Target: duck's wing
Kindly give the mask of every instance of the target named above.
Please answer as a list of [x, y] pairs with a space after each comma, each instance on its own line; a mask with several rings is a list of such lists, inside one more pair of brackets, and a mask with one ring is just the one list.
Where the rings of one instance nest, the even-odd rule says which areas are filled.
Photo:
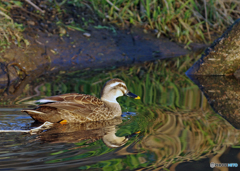
[[43, 99], [42, 99], [35, 101], [42, 104], [46, 103], [61, 102], [66, 101], [69, 97], [70, 99], [76, 96], [81, 96], [84, 94], [72, 93], [67, 93], [69, 94], [65, 94], [53, 96], [47, 97]]
[[46, 103], [38, 105], [41, 107], [47, 106], [50, 107], [53, 107], [59, 109], [64, 109], [74, 113], [76, 113], [87, 116], [90, 113], [94, 112], [95, 109], [103, 106], [104, 104], [101, 100], [96, 97], [89, 95], [73, 93], [69, 94], [65, 94], [57, 96], [53, 96], [45, 98], [46, 99], [38, 100]]

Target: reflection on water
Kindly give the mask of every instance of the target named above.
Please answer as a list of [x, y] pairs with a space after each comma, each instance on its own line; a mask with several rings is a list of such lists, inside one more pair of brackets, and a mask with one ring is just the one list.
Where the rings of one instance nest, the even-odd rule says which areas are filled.
[[[59, 76], [51, 82], [42, 82], [40, 79], [26, 88], [20, 97], [16, 99], [20, 104], [8, 109], [4, 106], [0, 112], [0, 126], [2, 130], [17, 129], [29, 130], [39, 125], [33, 125], [34, 121], [25, 113], [20, 112], [21, 108], [20, 103], [25, 109], [34, 100], [53, 95], [73, 92], [89, 94], [99, 97], [98, 93], [105, 81], [113, 77], [117, 77], [125, 81], [130, 90], [141, 96], [142, 100], [138, 101], [124, 97], [117, 99], [122, 107], [124, 114], [122, 118], [117, 118], [111, 121], [91, 123], [79, 125], [62, 125], [58, 124], [48, 130], [44, 131], [37, 135], [24, 134], [20, 133], [0, 133], [0, 168], [3, 169], [37, 170], [68, 169], [88, 169], [92, 170], [100, 168], [104, 170], [132, 170], [140, 168], [148, 170], [160, 169], [181, 170], [208, 168], [211, 161], [218, 163], [228, 162], [226, 155], [234, 155], [235, 159], [230, 162], [239, 162], [238, 156], [239, 152], [237, 148], [240, 140], [240, 132], [219, 115], [214, 112], [208, 104], [207, 100], [196, 85], [183, 74], [186, 62], [189, 58], [179, 59], [178, 63], [185, 63], [174, 69], [177, 64], [170, 61], [163, 61], [145, 64], [144, 66], [138, 66], [99, 74], [92, 77], [84, 77], [77, 73], [71, 73], [66, 76]], [[138, 131], [142, 131], [139, 135], [129, 136]], [[194, 168], [190, 163], [197, 163], [198, 168]], [[38, 90], [34, 93], [34, 88], [38, 86]], [[34, 96], [36, 92], [39, 96]]]
[[96, 141], [100, 139], [102, 139], [105, 144], [109, 147], [113, 148], [123, 146], [128, 140], [128, 138], [124, 136], [122, 137], [115, 136], [116, 130], [115, 126], [123, 122], [122, 121], [119, 117], [111, 120], [94, 122], [83, 123], [81, 124], [77, 123], [71, 124], [67, 124], [63, 125], [58, 123], [53, 124], [51, 128], [46, 131], [39, 133], [38, 136], [42, 141], [46, 142], [63, 143], [61, 142], [68, 143], [74, 143], [78, 142], [82, 140], [88, 140], [84, 143], [88, 144]]
[[185, 161], [190, 160], [198, 160], [207, 157], [208, 155], [218, 153], [225, 149], [231, 145], [238, 143], [240, 138], [240, 131], [232, 128], [232, 126], [222, 119], [213, 115], [209, 112], [200, 110], [185, 112], [164, 112], [156, 108], [156, 112], [158, 116], [149, 130], [149, 134], [145, 135], [140, 144], [145, 150], [149, 150], [154, 152], [157, 156], [157, 160], [155, 164], [158, 168], [162, 166], [163, 168], [168, 167], [173, 163]]

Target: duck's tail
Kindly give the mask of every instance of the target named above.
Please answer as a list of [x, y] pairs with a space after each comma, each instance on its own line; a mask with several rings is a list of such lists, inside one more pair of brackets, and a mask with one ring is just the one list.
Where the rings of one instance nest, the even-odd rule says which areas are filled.
[[32, 109], [28, 109], [26, 110], [22, 110], [20, 111], [25, 112], [33, 118], [31, 119], [33, 119], [39, 122], [44, 122], [47, 120], [44, 119], [44, 115], [46, 115], [46, 114], [40, 111], [34, 110], [35, 109], [30, 110]]

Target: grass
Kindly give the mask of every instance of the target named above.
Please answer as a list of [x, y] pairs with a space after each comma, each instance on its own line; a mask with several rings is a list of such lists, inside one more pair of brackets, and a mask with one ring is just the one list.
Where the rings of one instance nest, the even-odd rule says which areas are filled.
[[15, 23], [11, 17], [9, 11], [12, 5], [16, 5], [21, 6], [21, 2], [17, 1], [1, 1], [0, 4], [0, 52], [2, 52], [7, 48], [9, 48], [10, 44], [13, 43], [20, 45], [21, 40], [22, 41], [27, 45], [30, 43], [25, 39], [23, 37], [21, 32], [23, 31], [23, 26], [24, 25]]
[[240, 2], [234, 1], [235, 0], [225, 1], [209, 0], [209, 1], [191, 0], [131, 0], [133, 1], [126, 0], [98, 1], [90, 0], [92, 7], [100, 17], [113, 23], [123, 26], [131, 24], [136, 25], [140, 24], [144, 26], [146, 30], [155, 30], [158, 37], [164, 35], [179, 42], [187, 44], [190, 42], [202, 42], [211, 41], [211, 35], [216, 34], [220, 34], [239, 17]]
[[[74, 20], [70, 25], [66, 25], [66, 27], [82, 31], [85, 30], [81, 27], [87, 28], [90, 24], [99, 25], [99, 23], [96, 18], [100, 19], [104, 23], [109, 23], [124, 27], [132, 25], [142, 25], [145, 32], [154, 31], [157, 37], [164, 35], [175, 41], [189, 45], [191, 42], [202, 42], [206, 43], [215, 39], [216, 35], [221, 35], [226, 28], [232, 24], [236, 19], [240, 17], [240, 2], [235, 0], [222, 1], [214, 0], [134, 0], [107, 0], [99, 1], [91, 0], [87, 1], [83, 0], [64, 0], [60, 2], [56, 1], [46, 0], [42, 2], [46, 6], [44, 10], [48, 13], [54, 10], [56, 15], [55, 22], [62, 25], [65, 16], [73, 16]], [[0, 25], [1, 35], [0, 40], [3, 46], [9, 45], [10, 39], [15, 39], [19, 42], [22, 38], [20, 32], [22, 26], [15, 24], [12, 20], [9, 12], [12, 6], [22, 6], [23, 2], [15, 0], [5, 0], [0, 2], [1, 18], [3, 24]], [[38, 10], [34, 9], [31, 13], [39, 14]], [[32, 0], [33, 3], [38, 4], [38, 0]], [[80, 12], [85, 10], [86, 15]], [[50, 9], [51, 7], [51, 11], [46, 11]]]

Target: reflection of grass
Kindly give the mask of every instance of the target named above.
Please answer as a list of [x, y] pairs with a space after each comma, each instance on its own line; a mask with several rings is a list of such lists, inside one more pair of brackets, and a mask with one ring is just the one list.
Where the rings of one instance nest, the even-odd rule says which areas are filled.
[[140, 167], [147, 167], [150, 161], [146, 161], [146, 160], [141, 158], [143, 158], [142, 156], [144, 155], [140, 154], [136, 154], [138, 155], [129, 155], [125, 158], [112, 159], [99, 162], [96, 164], [88, 166], [83, 166], [78, 168], [80, 169], [84, 169], [97, 168], [102, 168], [102, 170], [112, 170], [116, 171], [121, 170], [132, 170], [136, 169]]
[[[124, 111], [134, 111], [136, 105], [140, 108], [144, 105], [159, 105], [169, 110], [175, 110], [175, 108], [186, 108], [193, 109], [201, 103], [201, 105], [206, 105], [206, 101], [203, 97], [204, 104], [199, 100], [201, 95], [196, 85], [193, 84], [183, 73], [198, 59], [187, 56], [179, 58], [146, 63], [142, 65], [126, 68], [122, 68], [107, 72], [98, 74], [92, 77], [89, 77], [89, 73], [76, 72], [67, 74], [67, 76], [59, 75], [50, 83], [49, 82], [41, 85], [39, 89], [42, 96], [41, 97], [74, 92], [79, 93], [90, 94], [99, 97], [102, 87], [106, 81], [112, 78], [119, 78], [125, 81], [130, 91], [140, 96], [142, 100], [136, 100], [126, 97], [122, 97], [118, 99], [122, 106]], [[23, 97], [27, 95], [30, 88], [28, 85], [21, 96]]]
[[[146, 115], [150, 106], [140, 111], [138, 109], [138, 115], [133, 117], [120, 126], [120, 131], [124, 131], [124, 129], [133, 130], [137, 128], [142, 130], [142, 133], [136, 138], [131, 138], [125, 147], [116, 150], [115, 153], [116, 158], [109, 159], [97, 162], [95, 164], [87, 165], [83, 167], [79, 167], [79, 169], [101, 168], [104, 170], [124, 170], [129, 169], [131, 170], [143, 167], [150, 170], [154, 168], [165, 169], [175, 163], [181, 163], [186, 161], [199, 160], [208, 157], [209, 155], [216, 154], [219, 156], [230, 146], [239, 143], [240, 139], [240, 132], [232, 127], [227, 121], [217, 115], [213, 114], [209, 108], [204, 112], [201, 110], [197, 110], [185, 112], [181, 111], [170, 112], [159, 108], [153, 108], [151, 109], [154, 114], [154, 118]], [[89, 145], [88, 149], [91, 149], [99, 143], [99, 141], [93, 145]], [[138, 150], [137, 154], [130, 152]], [[134, 125], [138, 122], [138, 126]], [[239, 146], [233, 146], [236, 148]]]
[[[124, 111], [129, 110], [134, 110], [136, 105], [140, 107], [142, 104], [151, 106], [157, 104], [165, 107], [168, 109], [174, 110], [176, 108], [184, 108], [187, 106], [193, 108], [201, 102], [195, 99], [200, 99], [201, 94], [198, 90], [197, 86], [192, 83], [184, 74], [185, 70], [193, 63], [192, 58], [187, 57], [176, 59], [175, 62], [172, 60], [159, 61], [154, 63], [147, 63], [144, 65], [131, 67], [127, 69], [125, 68], [119, 69], [105, 73], [99, 74], [93, 77], [89, 78], [84, 77], [80, 74], [69, 74], [68, 78], [63, 79], [60, 75], [52, 84], [47, 83], [40, 88], [42, 94], [47, 96], [72, 92], [82, 93], [86, 94], [90, 94], [99, 97], [103, 84], [108, 80], [116, 77], [121, 79], [125, 81], [128, 88], [132, 92], [140, 96], [142, 100], [134, 100], [130, 98], [122, 97], [117, 100], [122, 104]], [[129, 106], [133, 106], [133, 109], [129, 108]], [[188, 99], [193, 99], [192, 101], [188, 101]], [[190, 61], [187, 64], [186, 61]]]
[[[100, 168], [107, 170], [115, 170], [134, 169], [142, 167], [151, 169], [155, 167], [166, 168], [175, 163], [193, 160], [198, 160], [210, 154], [214, 154], [222, 152], [227, 147], [239, 143], [239, 131], [236, 130], [217, 114], [212, 114], [212, 111], [206, 107], [207, 103], [206, 99], [202, 97], [199, 90], [184, 74], [187, 68], [195, 61], [189, 56], [172, 60], [167, 60], [150, 63], [145, 63], [144, 65], [125, 68], [98, 74], [90, 78], [78, 73], [72, 73], [65, 77], [59, 76], [51, 83], [45, 83], [40, 89], [42, 95], [45, 96], [74, 92], [89, 94], [99, 96], [101, 88], [106, 81], [112, 78], [117, 77], [123, 79], [131, 91], [141, 96], [142, 100], [136, 100], [125, 97], [118, 98], [124, 111], [136, 112], [137, 116], [129, 116], [130, 119], [123, 119], [123, 123], [119, 125], [118, 136], [129, 135], [137, 131], [141, 131], [140, 135], [131, 138], [124, 147], [117, 149], [110, 149], [100, 140], [86, 145], [82, 142], [76, 144], [79, 148], [87, 150], [76, 156], [63, 158], [60, 160], [51, 160], [46, 163], [51, 163], [90, 158], [95, 162], [95, 158], [97, 163], [79, 167], [79, 169], [89, 169]], [[115, 152], [116, 157], [102, 161], [96, 158]], [[72, 151], [66, 150], [52, 154], [57, 156], [67, 154]], [[137, 154], [132, 154], [132, 151], [137, 150]]]
[[206, 157], [211, 154], [221, 153], [225, 151], [226, 148], [232, 145], [240, 143], [240, 131], [232, 127], [227, 121], [215, 114], [215, 116], [209, 109], [204, 112], [204, 114], [202, 110], [198, 110], [186, 112], [167, 112], [160, 109], [156, 109], [155, 111], [158, 116], [153, 122], [153, 123], [148, 129], [149, 131], [140, 142], [140, 146], [147, 151], [153, 151], [157, 156], [156, 161], [152, 166], [158, 166], [158, 168], [165, 168], [169, 166], [174, 163], [180, 163], [184, 161], [194, 160], [198, 160]]

